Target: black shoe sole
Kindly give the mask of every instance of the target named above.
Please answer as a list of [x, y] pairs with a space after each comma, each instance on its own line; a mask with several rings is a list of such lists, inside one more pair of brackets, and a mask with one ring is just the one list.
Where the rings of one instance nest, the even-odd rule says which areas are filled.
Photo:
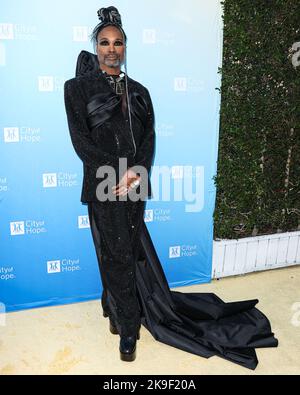
[[120, 358], [122, 361], [131, 362], [135, 360], [136, 358], [136, 347], [135, 349], [132, 353], [128, 354], [129, 353], [124, 353], [120, 352]]

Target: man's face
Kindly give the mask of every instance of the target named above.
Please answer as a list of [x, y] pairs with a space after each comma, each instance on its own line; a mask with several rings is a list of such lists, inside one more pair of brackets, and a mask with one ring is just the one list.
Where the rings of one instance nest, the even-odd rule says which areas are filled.
[[120, 67], [124, 60], [125, 46], [125, 42], [122, 35], [121, 31], [117, 28], [113, 26], [108, 26], [101, 30], [99, 34], [98, 34], [96, 50], [97, 50], [97, 55], [100, 67], [104, 65], [108, 67], [113, 68]]

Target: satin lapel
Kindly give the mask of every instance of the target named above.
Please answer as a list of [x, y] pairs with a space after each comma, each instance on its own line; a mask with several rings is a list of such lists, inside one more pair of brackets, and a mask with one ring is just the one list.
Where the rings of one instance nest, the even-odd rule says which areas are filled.
[[[124, 136], [127, 141], [131, 144], [134, 150], [134, 146], [129, 123], [126, 119], [121, 108], [121, 102], [122, 100], [120, 96], [116, 94], [105, 77], [102, 72], [97, 70], [95, 76], [103, 80], [103, 88], [102, 92], [94, 96], [91, 101], [87, 104], [88, 120], [88, 124], [91, 129], [101, 125], [117, 112], [121, 123], [118, 129]], [[127, 75], [128, 92], [131, 114], [133, 117], [137, 118], [144, 124], [147, 108], [147, 104], [141, 95], [134, 91], [135, 87], [133, 81]]]
[[[125, 117], [122, 111], [120, 111], [120, 117], [122, 120], [122, 125], [120, 125], [120, 130], [123, 134], [127, 141], [129, 141], [132, 145], [132, 146], [134, 150], [134, 146], [130, 129], [129, 120], [127, 123]], [[130, 102], [131, 112], [132, 115], [133, 113], [132, 105], [133, 105], [132, 101], [130, 97], [130, 92], [134, 90], [134, 84], [130, 77], [129, 78], [127, 74], [128, 93]], [[114, 91], [113, 89], [101, 71], [99, 73], [99, 78], [101, 78], [105, 80], [105, 84], [107, 87], [108, 91], [113, 93], [115, 96], [119, 97]], [[126, 97], [126, 104], [127, 102], [127, 95]]]
[[[121, 97], [115, 93], [113, 89], [105, 77], [102, 72], [97, 70], [95, 74], [97, 78], [103, 80], [103, 86], [105, 89], [100, 93], [94, 96], [91, 101], [87, 105], [87, 110], [89, 115], [88, 122], [90, 127], [100, 126], [102, 124], [112, 116], [114, 110], [119, 110], [119, 119], [121, 120], [121, 124], [118, 129], [124, 136], [126, 140], [130, 142], [134, 149], [134, 146], [130, 129], [129, 122], [127, 122], [123, 113], [121, 109]], [[133, 96], [130, 92], [134, 93], [134, 85], [129, 76], [127, 80], [128, 84], [129, 98], [130, 102], [131, 112], [132, 115], [136, 116], [136, 108], [135, 100], [133, 100]], [[120, 105], [120, 108], [117, 107]]]
[[121, 105], [121, 98], [117, 96], [110, 92], [105, 93], [100, 93], [92, 97], [92, 100], [88, 103], [86, 107], [88, 115], [87, 121], [90, 129], [101, 126], [104, 122], [108, 120], [118, 109], [121, 110], [120, 103]]

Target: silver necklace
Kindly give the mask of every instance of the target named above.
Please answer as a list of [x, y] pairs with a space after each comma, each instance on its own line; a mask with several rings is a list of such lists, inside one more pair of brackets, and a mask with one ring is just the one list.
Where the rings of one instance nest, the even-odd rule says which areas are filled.
[[104, 74], [115, 93], [119, 95], [123, 94], [125, 91], [124, 83], [123, 79], [125, 75], [123, 72], [120, 73], [117, 78], [113, 78], [117, 76], [114, 76], [114, 77], [103, 70], [102, 71], [103, 75]]

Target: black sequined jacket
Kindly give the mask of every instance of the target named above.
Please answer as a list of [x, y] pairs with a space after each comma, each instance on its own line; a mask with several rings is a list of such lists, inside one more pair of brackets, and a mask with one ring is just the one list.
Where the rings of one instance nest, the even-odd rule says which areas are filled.
[[134, 157], [134, 147], [129, 124], [128, 111], [123, 114], [121, 97], [115, 93], [99, 68], [83, 75], [67, 80], [64, 85], [64, 95], [68, 124], [72, 143], [76, 152], [83, 163], [83, 181], [81, 197], [81, 202], [97, 201], [96, 189], [101, 179], [95, 177], [98, 167], [105, 165], [113, 166], [116, 172], [118, 182], [123, 174], [119, 174], [119, 157], [127, 158], [127, 168], [137, 165], [143, 165], [147, 170], [148, 198], [152, 198], [152, 190], [150, 180], [150, 173], [155, 151], [155, 132], [153, 107], [149, 91], [143, 85], [127, 76], [131, 113], [132, 129], [136, 145], [136, 153]]

